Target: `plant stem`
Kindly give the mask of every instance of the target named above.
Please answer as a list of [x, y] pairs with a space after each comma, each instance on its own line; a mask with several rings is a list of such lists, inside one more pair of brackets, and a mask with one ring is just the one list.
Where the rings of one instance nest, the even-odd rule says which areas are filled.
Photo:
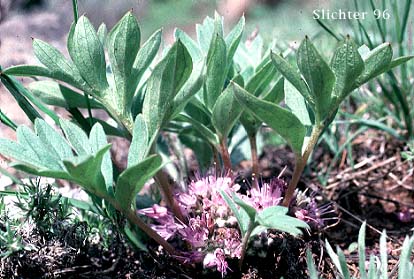
[[187, 223], [187, 221], [182, 214], [182, 213], [175, 199], [171, 190], [172, 186], [169, 182], [168, 176], [161, 170], [155, 175], [155, 179], [158, 184], [161, 191], [164, 199], [167, 205], [172, 211], [177, 218], [181, 221], [185, 223]]
[[232, 167], [230, 156], [227, 145], [227, 139], [228, 138], [224, 137], [220, 140], [220, 152], [222, 157], [224, 168], [227, 171], [231, 171]]
[[241, 253], [239, 263], [239, 267], [240, 271], [241, 271], [246, 252], [247, 252], [248, 244], [250, 236], [255, 226], [254, 222], [250, 221], [249, 226], [243, 238], [242, 243]]
[[149, 226], [130, 209], [126, 209], [120, 206], [118, 202], [114, 199], [110, 197], [106, 196], [98, 195], [100, 194], [94, 193], [98, 196], [102, 196], [101, 197], [106, 200], [116, 209], [121, 212], [126, 216], [129, 221], [137, 226], [143, 231], [151, 238], [153, 239], [160, 245], [169, 253], [173, 255], [176, 255], [177, 253], [174, 247], [170, 244], [155, 231]]
[[318, 141], [319, 137], [325, 127], [321, 124], [320, 124], [314, 128], [311, 135], [308, 143], [303, 154], [296, 154], [296, 159], [295, 164], [294, 171], [283, 201], [282, 206], [288, 207], [293, 196], [298, 183], [300, 179], [302, 173], [307, 163], [309, 157]]
[[254, 188], [259, 189], [258, 179], [258, 175], [260, 174], [259, 164], [257, 150], [256, 134], [253, 134], [248, 136], [250, 144], [251, 150], [252, 171], [252, 176], [253, 176], [252, 180], [253, 186]]
[[73, 8], [74, 19], [75, 23], [77, 23], [78, 17], [78, 1], [76, 0], [72, 0], [72, 4]]

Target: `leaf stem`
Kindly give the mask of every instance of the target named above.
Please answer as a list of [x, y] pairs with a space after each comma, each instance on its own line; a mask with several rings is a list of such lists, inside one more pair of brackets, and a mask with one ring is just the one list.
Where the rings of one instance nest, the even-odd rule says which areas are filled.
[[239, 261], [239, 268], [241, 272], [242, 268], [245, 256], [247, 251], [249, 239], [252, 232], [255, 227], [255, 223], [252, 221], [250, 221], [249, 224], [247, 231], [243, 238], [242, 243], [241, 253]]
[[295, 164], [294, 171], [283, 201], [282, 206], [288, 207], [301, 176], [306, 165], [309, 157], [318, 141], [319, 137], [322, 132], [324, 128], [324, 124], [318, 124], [312, 131], [309, 141], [302, 155], [296, 153], [296, 159]]
[[250, 144], [251, 150], [252, 171], [252, 179], [253, 187], [256, 187], [254, 188], [259, 189], [258, 179], [258, 175], [260, 174], [259, 164], [258, 157], [257, 149], [256, 134], [253, 134], [248, 136]]
[[224, 137], [220, 140], [220, 152], [222, 157], [224, 168], [227, 171], [231, 171], [232, 167], [230, 156], [227, 145], [227, 139], [228, 138]]

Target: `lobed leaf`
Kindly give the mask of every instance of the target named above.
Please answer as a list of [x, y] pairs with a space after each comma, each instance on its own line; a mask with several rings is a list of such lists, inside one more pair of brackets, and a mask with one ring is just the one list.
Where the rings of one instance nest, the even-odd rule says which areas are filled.
[[159, 171], [162, 167], [162, 158], [158, 155], [153, 155], [144, 160], [137, 164], [129, 167], [124, 171], [120, 175], [117, 181], [116, 186], [115, 197], [121, 206], [126, 209], [130, 209], [133, 201], [138, 192], [139, 192], [147, 181]]
[[69, 144], [65, 141], [64, 137], [60, 134], [43, 120], [39, 119], [36, 119], [35, 124], [35, 130], [39, 138], [43, 143], [46, 147], [46, 151], [56, 154], [61, 160], [73, 158], [73, 153], [71, 148]]
[[302, 234], [301, 228], [310, 229], [308, 225], [305, 222], [293, 217], [287, 215], [288, 209], [284, 207], [278, 206], [272, 206], [266, 208], [262, 211], [258, 213], [256, 217], [256, 221], [258, 224], [267, 228], [276, 229], [281, 231], [286, 232], [295, 236]]
[[86, 82], [95, 92], [98, 96], [102, 97], [108, 87], [108, 83], [106, 79], [106, 66], [104, 50], [102, 45], [93, 26], [85, 16], [81, 16], [77, 22], [73, 32], [73, 37], [69, 36], [68, 41], [72, 41], [72, 45], [69, 49], [69, 53], [81, 75]]
[[96, 154], [92, 155], [88, 154], [80, 157], [75, 157], [71, 160], [67, 160], [63, 161], [67, 171], [71, 177], [70, 180], [74, 181], [84, 187], [86, 190], [99, 195], [102, 197], [108, 195], [106, 185], [105, 179], [103, 176], [101, 171], [103, 159], [111, 147], [110, 143], [99, 150]]
[[61, 127], [66, 137], [78, 156], [87, 155], [91, 154], [92, 148], [89, 140], [86, 134], [81, 128], [74, 124], [69, 121], [70, 120], [61, 119], [60, 122]]
[[69, 83], [79, 88], [84, 82], [78, 70], [73, 62], [66, 59], [58, 50], [47, 43], [37, 39], [33, 39], [33, 47], [35, 56], [39, 59], [39, 61], [55, 75], [59, 77], [58, 79]]
[[114, 27], [109, 34], [107, 43], [109, 58], [111, 63], [111, 67], [115, 80], [116, 94], [115, 101], [119, 112], [124, 115], [127, 115], [130, 110], [133, 96], [135, 92], [135, 87], [129, 87], [135, 83], [130, 78], [136, 78], [132, 76], [133, 65], [139, 49], [140, 43], [140, 31], [138, 23], [134, 15], [129, 11]]

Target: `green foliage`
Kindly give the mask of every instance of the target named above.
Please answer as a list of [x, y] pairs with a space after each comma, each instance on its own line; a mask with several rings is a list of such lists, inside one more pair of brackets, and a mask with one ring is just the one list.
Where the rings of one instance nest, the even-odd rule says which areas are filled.
[[[358, 45], [363, 45], [365, 50], [372, 48], [377, 44], [383, 43], [382, 47], [377, 49], [376, 59], [372, 59], [368, 61], [366, 55], [362, 55], [364, 59], [366, 75], [361, 76], [359, 81], [360, 85], [368, 80], [363, 80], [363, 76], [369, 77], [369, 66], [384, 64], [387, 64], [392, 54], [391, 50], [386, 46], [392, 44], [395, 48], [401, 57], [394, 60], [390, 63], [385, 76], [381, 78], [376, 78], [375, 83], [370, 83], [368, 90], [373, 93], [372, 96], [355, 97], [358, 103], [375, 102], [379, 104], [365, 109], [373, 115], [378, 115], [377, 118], [390, 117], [394, 119], [394, 126], [403, 130], [391, 134], [392, 136], [412, 138], [414, 133], [413, 121], [414, 111], [411, 109], [410, 104], [414, 97], [414, 93], [411, 79], [414, 68], [412, 63], [407, 63], [401, 66], [399, 70], [395, 70], [391, 71], [395, 63], [406, 62], [412, 58], [411, 56], [404, 56], [411, 52], [409, 47], [410, 35], [408, 28], [409, 16], [413, 9], [412, 0], [407, 0], [395, 2], [385, 1], [355, 1], [348, 3], [349, 9], [365, 10], [369, 10], [373, 11], [373, 16], [369, 16], [363, 20], [348, 21], [350, 28], [346, 28], [346, 32], [351, 31]], [[338, 40], [344, 36], [340, 34], [328, 22], [317, 20], [320, 25], [331, 35]], [[378, 85], [381, 90], [379, 95], [376, 88]], [[375, 128], [389, 132], [380, 127]], [[367, 102], [367, 97], [371, 99]]]
[[[104, 108], [118, 123], [132, 133], [134, 113], [131, 108], [143, 106], [140, 103], [143, 98], [137, 95], [144, 93], [138, 87], [158, 51], [161, 41], [161, 32], [157, 31], [140, 47], [140, 33], [138, 24], [134, 16], [129, 11], [106, 37], [105, 27], [100, 28], [99, 36], [89, 21], [85, 16], [80, 17], [78, 21], [72, 25], [68, 38], [67, 45], [71, 60], [67, 60], [57, 49], [45, 42], [35, 39], [33, 45], [35, 55], [44, 66], [21, 65], [6, 69], [2, 75], [6, 79], [7, 75], [24, 76], [42, 76], [64, 82], [82, 91], [88, 96], [93, 96], [92, 101], [85, 97], [83, 102], [78, 93], [62, 85], [53, 82], [37, 81], [30, 86], [38, 98], [48, 104], [73, 108], [87, 107], [92, 108]], [[105, 60], [105, 47], [109, 54], [109, 64]], [[34, 120], [35, 114], [33, 110], [30, 117]], [[31, 112], [29, 106], [25, 111]]]
[[[390, 44], [381, 45], [371, 51], [366, 51], [362, 58], [357, 50], [354, 42], [348, 37], [339, 43], [329, 66], [307, 37], [302, 42], [298, 50], [297, 59], [298, 71], [279, 55], [271, 53], [271, 58], [276, 68], [282, 75], [297, 91], [292, 90], [290, 86], [285, 86], [289, 91], [284, 94], [287, 106], [291, 108], [290, 111], [276, 104], [262, 100], [251, 93], [244, 91], [237, 87], [236, 98], [245, 109], [256, 116], [259, 120], [268, 124], [287, 141], [296, 155], [295, 170], [284, 201], [284, 205], [288, 204], [293, 194], [302, 172], [312, 151], [317, 143], [320, 136], [334, 119], [341, 103], [354, 89], [405, 61], [410, 58], [392, 60], [392, 50]], [[297, 96], [297, 92], [301, 93], [303, 100]], [[290, 97], [287, 93], [294, 94]]]
[[233, 85], [236, 98], [237, 98], [245, 109], [267, 124], [285, 138], [295, 152], [300, 154], [306, 130], [300, 120], [290, 111], [275, 104], [255, 97], [236, 84]]
[[287, 216], [288, 208], [279, 206], [274, 206], [268, 207], [259, 212], [254, 208], [246, 203], [236, 195], [233, 194], [231, 198], [226, 192], [221, 190], [220, 193], [223, 198], [233, 212], [238, 222], [243, 237], [248, 237], [249, 239], [256, 234], [251, 232], [257, 232], [267, 229], [274, 229], [291, 234], [295, 236], [302, 234], [301, 229], [309, 229], [309, 226], [304, 222], [293, 217]]
[[[395, 278], [388, 274], [388, 252], [387, 248], [386, 235], [385, 231], [381, 234], [380, 243], [380, 255], [371, 255], [369, 260], [368, 269], [366, 263], [365, 237], [366, 223], [364, 222], [361, 227], [359, 232], [358, 239], [359, 272], [360, 274], [359, 279], [382, 279]], [[409, 279], [414, 278], [414, 267], [412, 259], [411, 259], [414, 242], [414, 237], [409, 237], [407, 236], [404, 241], [398, 263], [398, 279]], [[348, 267], [343, 251], [338, 246], [336, 254], [328, 242], [326, 240], [326, 249], [336, 268], [340, 278], [349, 279], [356, 279], [356, 277], [350, 276], [351, 272]], [[311, 279], [319, 279], [310, 251], [307, 251], [307, 259], [308, 267]]]

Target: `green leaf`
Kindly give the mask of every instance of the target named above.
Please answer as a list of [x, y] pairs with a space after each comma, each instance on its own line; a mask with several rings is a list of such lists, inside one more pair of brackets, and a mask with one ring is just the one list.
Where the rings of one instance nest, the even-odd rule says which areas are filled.
[[309, 87], [310, 93], [315, 104], [315, 113], [319, 116], [319, 120], [322, 121], [330, 110], [331, 95], [335, 81], [335, 75], [310, 41], [307, 36], [302, 42], [298, 49], [297, 60], [298, 66], [306, 81]]
[[223, 38], [220, 35], [216, 34], [213, 37], [210, 48], [208, 52], [207, 59], [207, 70], [205, 79], [204, 90], [204, 101], [206, 105], [211, 110], [219, 96], [222, 92], [226, 75], [227, 64], [226, 61], [227, 57], [226, 44]]
[[2, 123], [12, 129], [15, 130], [17, 129], [17, 124], [8, 117], [5, 113], [0, 110], [0, 123]]
[[136, 116], [130, 148], [128, 154], [128, 168], [139, 163], [146, 157], [149, 152], [150, 146], [148, 146], [149, 141], [149, 137], [148, 133], [147, 126], [143, 118], [142, 113]]
[[342, 268], [338, 257], [338, 256], [334, 251], [332, 248], [332, 247], [327, 240], [325, 240], [325, 244], [326, 250], [333, 263], [339, 271], [342, 276], [343, 274]]
[[139, 50], [137, 54], [133, 65], [132, 74], [130, 81], [131, 83], [130, 88], [134, 90], [136, 89], [141, 79], [144, 74], [148, 69], [158, 52], [161, 43], [162, 35], [162, 30], [157, 30], [143, 45]]
[[185, 46], [189, 52], [194, 62], [195, 62], [202, 59], [203, 55], [201, 51], [195, 41], [183, 31], [181, 29], [177, 28], [176, 28], [174, 32], [174, 36], [176, 40], [180, 40]]
[[354, 84], [353, 88], [356, 88], [365, 83], [371, 79], [384, 72], [388, 70], [388, 66], [389, 66], [392, 59], [393, 54], [391, 46], [389, 43], [384, 43], [373, 50], [368, 54], [366, 59], [364, 59], [365, 68], [361, 75], [357, 78]]
[[159, 171], [162, 167], [162, 161], [160, 155], [154, 155], [149, 157], [138, 164], [127, 168], [124, 172], [121, 173], [117, 181], [116, 186], [115, 198], [124, 209], [130, 209], [133, 201], [138, 192], [139, 192], [147, 181]]
[[211, 17], [206, 17], [203, 22], [202, 24], [196, 24], [196, 30], [198, 42], [201, 49], [206, 54], [209, 50], [215, 27], [214, 25], [214, 21]]
[[188, 116], [184, 114], [180, 114], [180, 115], [176, 117], [176, 120], [184, 122], [187, 122], [191, 124], [195, 130], [197, 130], [202, 136], [206, 140], [212, 145], [216, 148], [219, 143], [219, 140], [216, 134], [203, 124], [198, 121], [192, 117]]
[[228, 135], [240, 116], [242, 112], [240, 105], [236, 99], [233, 90], [235, 89], [230, 86], [219, 96], [213, 108], [212, 113], [212, 123], [218, 134], [220, 138], [227, 138]]
[[[16, 78], [3, 75], [3, 78], [9, 82], [6, 82], [11, 84], [11, 89], [16, 90], [18, 93], [26, 98], [35, 106], [42, 112], [48, 116], [57, 124], [59, 123], [59, 117], [54, 111], [50, 109], [30, 92], [30, 91], [23, 86]], [[41, 118], [43, 117], [39, 117], [37, 118]]]
[[230, 198], [228, 194], [221, 189], [219, 189], [219, 192], [222, 197], [226, 203], [232, 211], [236, 218], [238, 222], [242, 236], [243, 237], [246, 233], [248, 229], [250, 221], [250, 219], [245, 210], [239, 210], [236, 204], [233, 200], [234, 199]]
[[359, 264], [360, 278], [363, 279], [367, 279], [367, 274], [365, 264], [366, 259], [365, 238], [366, 226], [366, 222], [364, 222], [361, 227], [359, 231], [358, 238], [358, 246]]
[[85, 16], [79, 17], [79, 19], [75, 27], [72, 40], [73, 40], [73, 46], [69, 49], [70, 55], [81, 75], [90, 87], [94, 89], [94, 93], [102, 97], [108, 86], [106, 78], [106, 67], [104, 50], [95, 30], [89, 20]]
[[245, 87], [246, 91], [247, 91], [256, 96], [263, 94], [262, 90], [266, 88], [267, 88], [274, 78], [276, 73], [276, 69], [273, 62], [269, 60], [269, 61], [256, 70], [254, 75], [253, 76], [247, 83]]
[[[69, 88], [56, 82], [45, 80], [30, 83], [28, 87], [35, 97], [39, 98], [42, 102], [48, 105], [63, 107], [83, 108], [87, 108], [85, 97]], [[90, 103], [92, 109], [102, 108], [102, 105], [93, 99], [91, 98]]]
[[62, 170], [51, 170], [43, 168], [44, 169], [39, 169], [39, 167], [32, 167], [27, 164], [20, 164], [12, 163], [11, 166], [12, 167], [23, 172], [24, 172], [38, 176], [45, 177], [55, 178], [58, 179], [71, 180], [71, 177], [66, 171]]
[[256, 219], [257, 215], [257, 213], [256, 209], [251, 206], [238, 197], [237, 194], [233, 193], [232, 194], [232, 198], [235, 203], [240, 206], [240, 207], [247, 215], [250, 220], [251, 223], [254, 223]]
[[102, 197], [108, 195], [106, 188], [105, 180], [101, 172], [102, 166], [102, 162], [105, 155], [112, 146], [109, 144], [102, 148], [94, 155], [88, 155], [80, 157], [75, 157], [71, 160], [67, 160], [63, 161], [66, 168], [71, 177], [71, 180], [77, 183], [85, 188], [86, 190], [99, 195]]
[[311, 97], [308, 89], [306, 84], [298, 72], [284, 59], [280, 56], [273, 53], [271, 53], [271, 57], [273, 62], [277, 69], [285, 78], [287, 80], [301, 93], [308, 102], [312, 105], [314, 104], [314, 100]]
[[197, 94], [202, 86], [203, 82], [203, 74], [204, 64], [200, 61], [194, 65], [194, 68], [188, 80], [177, 94], [174, 99], [173, 104], [173, 110], [172, 115], [168, 118], [171, 119], [175, 117], [182, 112], [185, 107], [195, 94]]
[[17, 102], [20, 107], [31, 121], [32, 122], [34, 123], [35, 119], [38, 118], [42, 118], [40, 114], [39, 113], [26, 98], [22, 93], [19, 86], [20, 84], [16, 82], [14, 78], [10, 77], [7, 75], [0, 72], [0, 80], [12, 95], [13, 97]]
[[[263, 93], [259, 91], [260, 97], [265, 101], [277, 104], [283, 100], [285, 95], [284, 90], [284, 78], [280, 78], [267, 92]], [[250, 113], [244, 110], [240, 117], [240, 121], [245, 129], [248, 135], [251, 136], [255, 135], [262, 124], [262, 121], [259, 120]]]
[[413, 249], [414, 241], [414, 237], [409, 238], [407, 235], [406, 237], [403, 244], [401, 253], [400, 258], [400, 262], [398, 272], [398, 279], [400, 279], [413, 278], [414, 274], [413, 264], [411, 261], [411, 256]]
[[59, 79], [59, 75], [60, 74], [54, 73], [49, 69], [42, 66], [30, 65], [19, 65], [17, 66], [13, 66], [8, 68], [3, 71], [4, 74], [16, 76], [36, 76], [49, 77], [55, 79]]
[[32, 158], [36, 161], [40, 162], [42, 167], [54, 170], [63, 170], [63, 166], [59, 163], [60, 159], [59, 158], [59, 154], [53, 150], [48, 149], [46, 145], [42, 141], [41, 139], [34, 134], [32, 130], [25, 126], [19, 126], [16, 131], [18, 141], [20, 145], [24, 146], [26, 150], [27, 150], [32, 154], [31, 158]]
[[312, 256], [312, 252], [308, 249], [306, 251], [306, 259], [307, 265], [309, 272], [310, 279], [319, 279], [317, 270], [314, 263]]
[[182, 43], [179, 41], [173, 45], [164, 58], [154, 69], [147, 83], [146, 94], [143, 105], [142, 111], [143, 117], [147, 125], [150, 138], [154, 138], [161, 127], [172, 113], [173, 108], [171, 104], [179, 91], [190, 76], [192, 69], [192, 63], [190, 55]]
[[0, 139], [0, 154], [14, 159], [20, 162], [30, 166], [34, 168], [39, 167], [43, 167], [43, 165], [40, 160], [37, 159], [35, 154], [28, 148], [27, 148], [16, 142], [6, 139]]
[[236, 25], [226, 37], [225, 40], [227, 48], [227, 65], [229, 65], [232, 63], [233, 57], [240, 42], [243, 32], [245, 24], [245, 18], [246, 17], [242, 16], [239, 21]]
[[270, 88], [268, 92], [263, 95], [263, 100], [268, 101], [273, 103], [278, 104], [285, 98], [284, 86], [285, 82], [284, 78], [279, 78], [279, 80]]
[[351, 279], [348, 267], [345, 256], [342, 250], [338, 247], [337, 248], [337, 252], [339, 261], [344, 279]]
[[388, 279], [388, 260], [387, 241], [387, 236], [385, 230], [383, 230], [383, 231], [380, 238], [380, 251], [381, 271], [381, 279]]
[[331, 61], [331, 67], [336, 77], [336, 81], [334, 89], [333, 94], [338, 100], [338, 103], [334, 105], [339, 105], [339, 102], [349, 93], [353, 83], [358, 76], [363, 72], [365, 66], [363, 60], [358, 52], [358, 48], [353, 40], [348, 36], [345, 40], [340, 42], [339, 45], [335, 51]]
[[81, 128], [74, 124], [69, 121], [70, 120], [61, 119], [60, 122], [61, 127], [64, 132], [65, 135], [71, 145], [76, 152], [78, 156], [87, 155], [91, 154], [92, 148], [90, 144], [90, 142], [86, 134]]
[[97, 33], [99, 39], [102, 45], [105, 46], [106, 42], [107, 34], [108, 32], [107, 27], [105, 23], [102, 23], [99, 27]]
[[243, 107], [262, 121], [266, 123], [286, 140], [292, 148], [295, 153], [300, 154], [304, 138], [306, 133], [306, 129], [297, 117], [289, 111], [275, 104], [265, 101], [259, 99], [250, 94], [238, 85], [233, 83], [235, 96]]
[[129, 11], [114, 27], [109, 34], [107, 44], [109, 57], [111, 64], [111, 68], [115, 79], [116, 95], [115, 101], [119, 112], [124, 115], [128, 115], [127, 111], [130, 111], [133, 96], [135, 92], [136, 87], [129, 87], [134, 83], [130, 79], [136, 77], [132, 77], [133, 64], [138, 52], [140, 44], [140, 30], [135, 16]]
[[73, 62], [68, 60], [55, 48], [43, 41], [37, 39], [33, 39], [33, 45], [34, 53], [41, 63], [47, 67], [58, 79], [69, 83], [77, 86], [78, 87], [84, 84], [84, 82], [78, 70]]
[[262, 211], [257, 214], [256, 221], [260, 225], [265, 227], [279, 230], [283, 232], [286, 232], [295, 236], [302, 234], [301, 228], [306, 229], [310, 229], [308, 225], [304, 222], [296, 218], [287, 215], [288, 209], [284, 207], [278, 206], [272, 206], [266, 208]]
[[73, 158], [73, 153], [71, 148], [62, 135], [60, 134], [48, 124], [44, 120], [36, 119], [35, 124], [35, 130], [38, 136], [42, 142], [46, 145], [48, 152], [52, 152], [56, 154], [61, 160]]
[[[89, 139], [91, 150], [93, 154], [97, 154], [101, 149], [107, 145], [107, 141], [105, 132], [101, 124], [97, 123], [92, 127], [90, 132]], [[113, 170], [111, 158], [109, 151], [103, 157], [101, 167], [101, 172], [104, 178], [107, 192], [112, 194], [114, 193], [113, 188]]]
[[286, 105], [291, 111], [301, 122], [304, 126], [311, 126], [312, 124], [309, 114], [307, 106], [303, 97], [297, 90], [295, 87], [288, 82], [287, 81], [284, 85], [285, 97], [285, 103]]
[[393, 68], [398, 66], [412, 59], [413, 57], [414, 59], [414, 56], [403, 56], [392, 60], [389, 65], [387, 71], [392, 69]]

